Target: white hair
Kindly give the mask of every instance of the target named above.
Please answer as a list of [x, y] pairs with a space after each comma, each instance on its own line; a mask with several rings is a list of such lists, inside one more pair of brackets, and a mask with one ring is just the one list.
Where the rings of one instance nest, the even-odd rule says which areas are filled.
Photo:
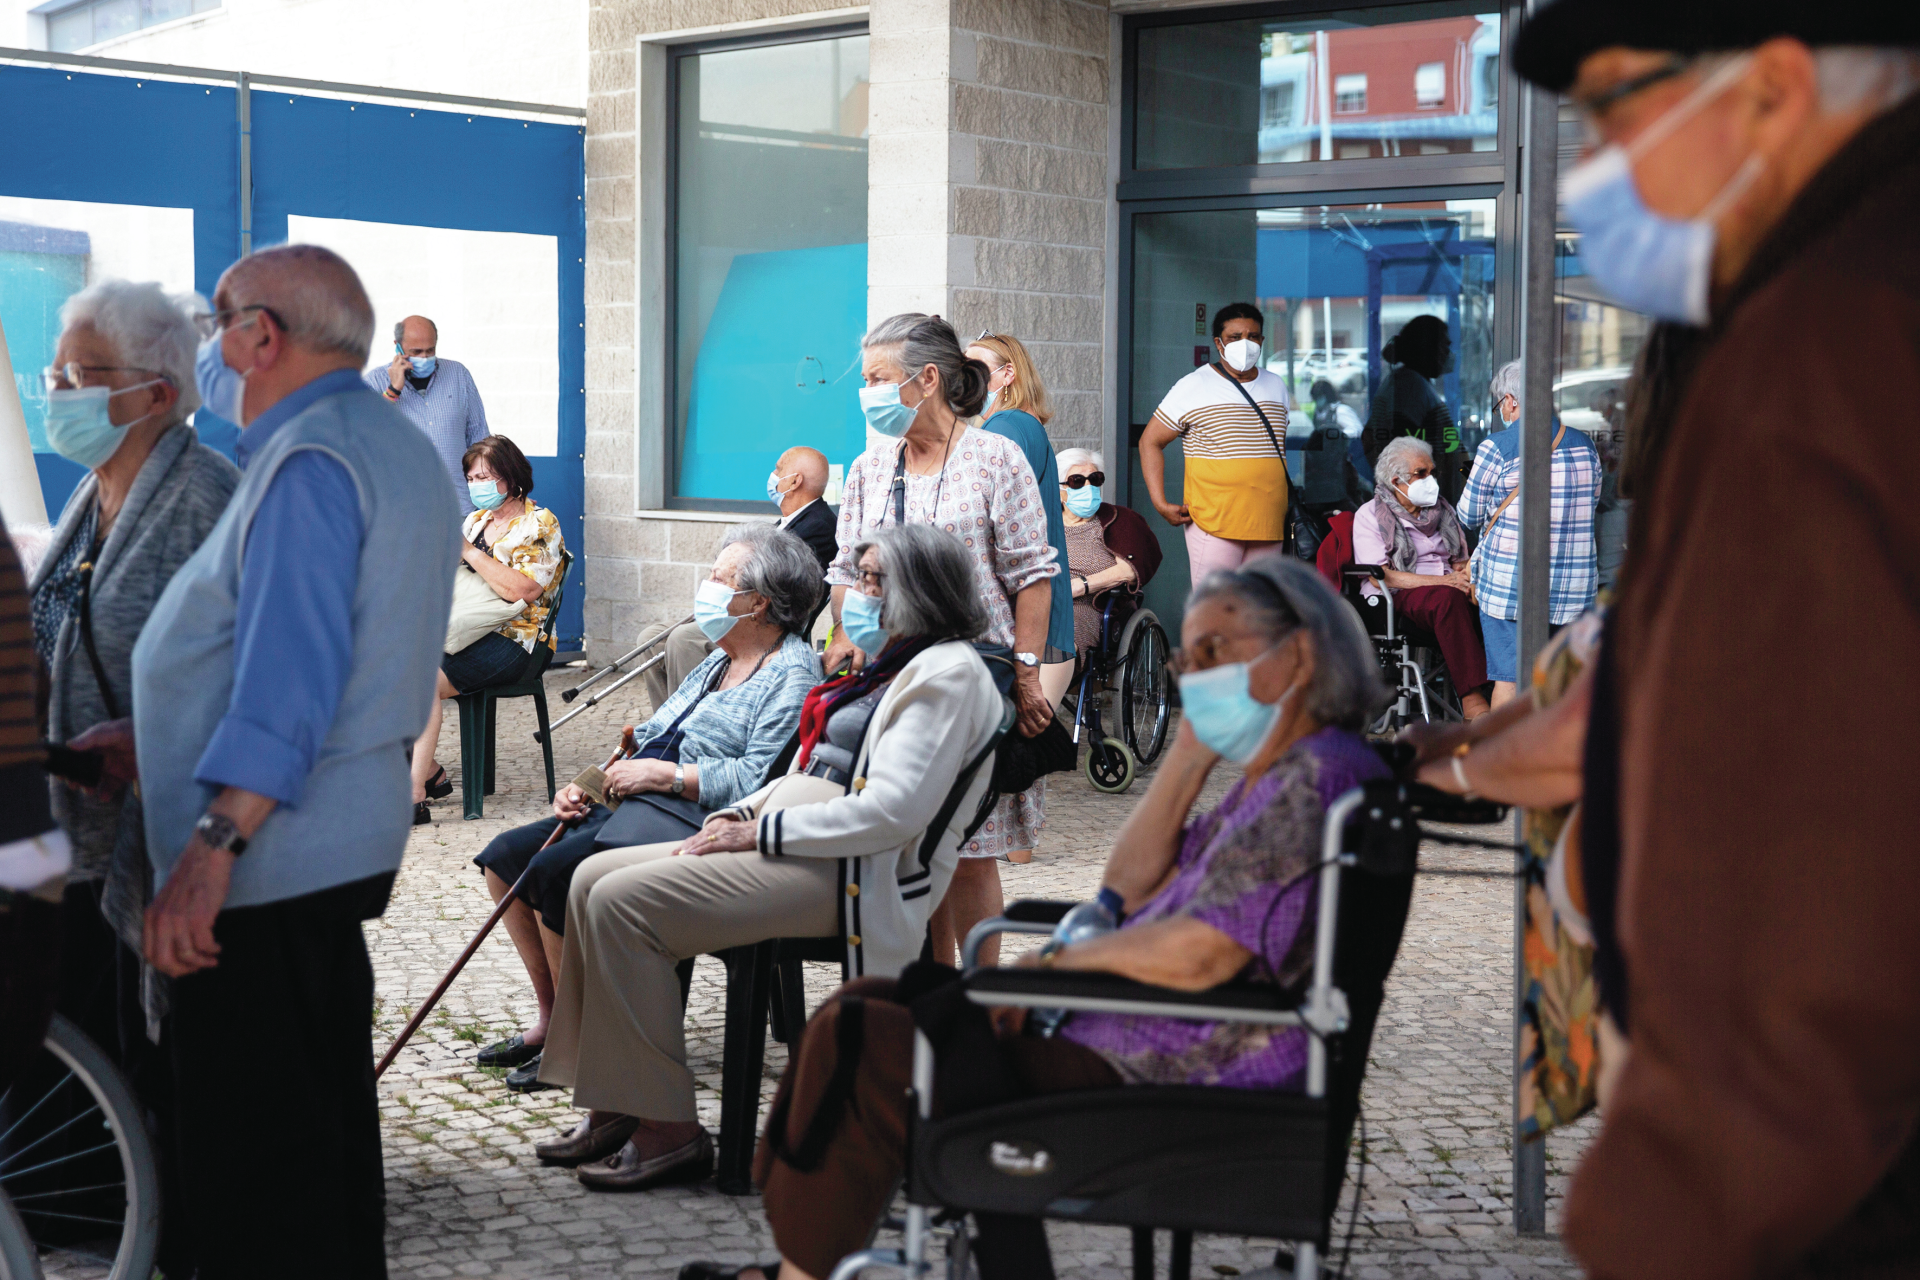
[[183, 420], [201, 404], [193, 369], [199, 340], [191, 316], [209, 309], [204, 299], [194, 293], [168, 295], [159, 284], [107, 278], [69, 297], [60, 312], [63, 331], [84, 324], [92, 326], [112, 347], [120, 364], [164, 377], [176, 390], [178, 398], [162, 425], [171, 426]]
[[1095, 469], [1104, 473], [1105, 469], [1103, 457], [1099, 452], [1077, 447], [1060, 450], [1056, 457], [1057, 467], [1060, 475], [1064, 477], [1071, 466], [1090, 463]]
[[1845, 112], [1867, 107], [1885, 111], [1904, 99], [1920, 84], [1920, 49], [1884, 46], [1827, 46], [1813, 50], [1821, 109], [1830, 112]]
[[1522, 360], [1513, 360], [1502, 366], [1496, 373], [1491, 382], [1491, 393], [1496, 404], [1504, 397], [1510, 395], [1519, 403], [1523, 404], [1524, 366]]
[[363, 364], [369, 359], [374, 330], [374, 311], [357, 274], [347, 260], [320, 245], [288, 244], [259, 250], [229, 267], [223, 279], [227, 305], [238, 307], [257, 305], [270, 309], [293, 343], [315, 352], [350, 355]]
[[1433, 451], [1427, 442], [1412, 436], [1399, 436], [1390, 440], [1382, 449], [1373, 466], [1376, 479], [1390, 482], [1407, 480], [1417, 460], [1423, 460], [1431, 464], [1433, 460]]

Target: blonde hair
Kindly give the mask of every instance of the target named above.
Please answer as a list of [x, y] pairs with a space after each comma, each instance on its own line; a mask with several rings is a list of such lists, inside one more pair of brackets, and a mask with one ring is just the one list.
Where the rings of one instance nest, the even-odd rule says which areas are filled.
[[998, 356], [1000, 364], [1012, 363], [1015, 379], [995, 398], [994, 409], [1019, 409], [1028, 412], [1044, 426], [1054, 414], [1048, 394], [1024, 345], [1015, 336], [1000, 334], [986, 334], [966, 345], [988, 349]]

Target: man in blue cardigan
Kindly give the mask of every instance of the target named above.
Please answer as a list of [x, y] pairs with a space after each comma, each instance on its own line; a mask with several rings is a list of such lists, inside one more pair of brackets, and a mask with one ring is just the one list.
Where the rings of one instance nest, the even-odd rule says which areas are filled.
[[[383, 913], [410, 827], [406, 746], [425, 725], [448, 616], [459, 515], [430, 442], [359, 380], [373, 336], [373, 311], [353, 268], [325, 248], [293, 245], [261, 251], [228, 268], [213, 298], [221, 361], [241, 376], [240, 484], [220, 521], [162, 594], [135, 648], [133, 734], [157, 894], [145, 921], [145, 954], [174, 984], [169, 1033], [177, 1088], [176, 1147], [187, 1202], [180, 1206], [203, 1280], [234, 1276], [385, 1276], [383, 1183], [371, 1047], [372, 974], [360, 922]], [[293, 1109], [292, 1143], [264, 1177], [258, 1122]]]

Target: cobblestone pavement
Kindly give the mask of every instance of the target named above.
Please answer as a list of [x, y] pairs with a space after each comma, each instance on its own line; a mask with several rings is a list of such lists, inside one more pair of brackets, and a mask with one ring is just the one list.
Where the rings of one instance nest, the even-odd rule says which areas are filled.
[[[772, 1254], [758, 1198], [722, 1196], [711, 1183], [623, 1195], [587, 1193], [567, 1170], [540, 1167], [531, 1145], [578, 1120], [561, 1090], [515, 1095], [473, 1061], [478, 1049], [519, 1029], [534, 1016], [530, 987], [503, 930], [486, 942], [448, 996], [381, 1082], [392, 1268], [395, 1277], [670, 1275], [692, 1257], [743, 1263]], [[1364, 1098], [1370, 1159], [1353, 1246], [1353, 1273], [1365, 1277], [1493, 1277], [1571, 1275], [1576, 1270], [1553, 1238], [1515, 1238], [1509, 1213], [1508, 1077], [1512, 886], [1502, 877], [1430, 876], [1422, 878], [1375, 1042]], [[496, 793], [483, 820], [461, 821], [458, 795], [435, 806], [435, 824], [415, 830], [388, 914], [366, 928], [377, 978], [376, 1049], [381, 1051], [489, 912], [490, 902], [470, 858], [495, 834], [546, 811], [544, 775], [528, 703], [501, 703]], [[1108, 837], [1136, 796], [1099, 796], [1077, 774], [1050, 785], [1047, 829], [1033, 864], [1001, 867], [1007, 896], [1086, 897], [1096, 887]], [[698, 1077], [700, 1118], [717, 1133], [724, 977], [717, 961], [698, 964], [688, 1014], [691, 1064]], [[562, 781], [605, 757], [623, 724], [644, 720], [647, 708], [638, 681], [557, 733], [556, 768]], [[1117, 1276], [1130, 1266], [1126, 1232], [1116, 1229], [1052, 1224], [1057, 1266], [1070, 1279]], [[1195, 1241], [1196, 1276], [1232, 1275], [1271, 1263], [1273, 1243], [1212, 1236]], [[1588, 1130], [1584, 1124], [1549, 1143], [1551, 1215]], [[1495, 852], [1429, 848], [1425, 866], [1456, 871], [1504, 871], [1508, 860]], [[450, 712], [440, 757], [458, 782], [458, 727]], [[764, 1090], [769, 1098], [787, 1055], [769, 1039]], [[810, 1005], [826, 993], [837, 972], [810, 965]], [[580, 679], [578, 669], [549, 674], [550, 701], [559, 715], [558, 690]], [[1351, 1176], [1338, 1221], [1344, 1230], [1353, 1193]], [[1230, 778], [1209, 787], [1210, 802]]]

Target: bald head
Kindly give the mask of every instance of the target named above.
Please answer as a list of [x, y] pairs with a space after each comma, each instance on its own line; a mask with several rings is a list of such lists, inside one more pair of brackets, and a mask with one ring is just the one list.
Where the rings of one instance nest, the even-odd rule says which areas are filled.
[[220, 312], [257, 306], [269, 310], [291, 345], [317, 355], [351, 357], [355, 365], [365, 364], [369, 356], [374, 326], [373, 310], [359, 278], [348, 262], [330, 250], [315, 245], [285, 245], [262, 250], [240, 260], [225, 271], [215, 291], [214, 305]]
[[427, 317], [415, 315], [396, 323], [394, 330], [394, 340], [405, 354], [416, 357], [434, 355], [437, 350], [437, 326]]
[[804, 504], [824, 495], [828, 479], [828, 461], [823, 453], [810, 447], [796, 446], [782, 453], [775, 467], [783, 477], [798, 474], [800, 478], [797, 494]]

